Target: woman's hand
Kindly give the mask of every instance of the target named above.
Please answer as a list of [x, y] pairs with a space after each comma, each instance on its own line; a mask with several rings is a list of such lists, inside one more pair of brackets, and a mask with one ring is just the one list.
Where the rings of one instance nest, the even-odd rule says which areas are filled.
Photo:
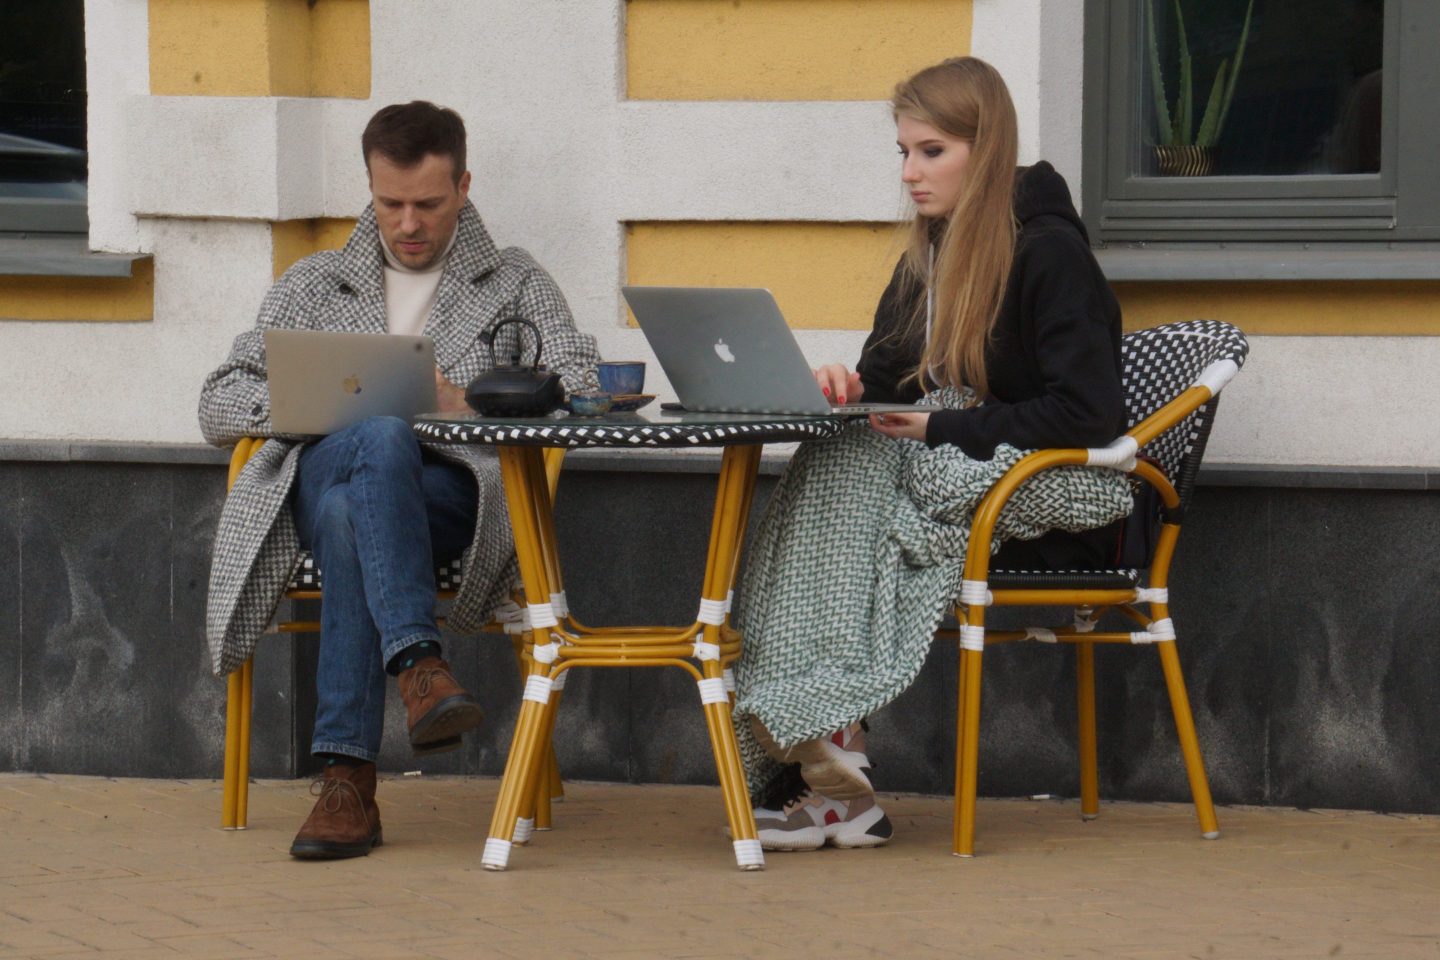
[[844, 364], [829, 364], [813, 371], [816, 380], [827, 398], [833, 403], [857, 402], [863, 394], [863, 386], [858, 373], [848, 371]]
[[903, 413], [872, 414], [869, 418], [869, 423], [874, 430], [892, 438], [906, 438], [925, 442], [929, 413]]

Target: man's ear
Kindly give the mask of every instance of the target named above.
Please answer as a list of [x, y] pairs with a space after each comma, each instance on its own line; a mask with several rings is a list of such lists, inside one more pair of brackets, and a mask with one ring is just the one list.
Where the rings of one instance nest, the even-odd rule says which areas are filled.
[[468, 197], [468, 191], [471, 181], [471, 174], [468, 170], [461, 175], [457, 185], [457, 190], [463, 203]]

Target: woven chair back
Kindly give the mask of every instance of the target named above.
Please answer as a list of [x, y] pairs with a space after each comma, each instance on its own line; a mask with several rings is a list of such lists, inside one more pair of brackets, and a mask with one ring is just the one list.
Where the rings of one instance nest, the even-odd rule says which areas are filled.
[[[1192, 386], [1209, 365], [1228, 360], [1242, 367], [1248, 352], [1248, 341], [1237, 327], [1220, 321], [1196, 320], [1166, 324], [1126, 334], [1121, 340], [1122, 374], [1128, 430]], [[1139, 453], [1156, 460], [1176, 488], [1183, 509], [1188, 505], [1218, 404], [1218, 396], [1197, 409], [1194, 413], [1146, 444]]]

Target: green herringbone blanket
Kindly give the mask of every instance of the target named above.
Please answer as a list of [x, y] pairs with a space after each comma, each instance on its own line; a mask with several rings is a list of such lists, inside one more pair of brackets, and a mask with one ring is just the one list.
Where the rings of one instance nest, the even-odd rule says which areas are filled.
[[[917, 441], [889, 439], [859, 422], [832, 440], [802, 445], [775, 490], [748, 556], [736, 622], [744, 638], [744, 655], [736, 664], [736, 728], [753, 796], [760, 796], [781, 770], [755, 741], [748, 718], [755, 714], [782, 746], [827, 735], [875, 711], [901, 693], [917, 677], [938, 624], [959, 593], [971, 515], [988, 489], [1027, 452], [1002, 444], [991, 461], [976, 461], [949, 444], [932, 449]], [[1050, 470], [1027, 481], [1008, 502], [996, 524], [995, 539], [1033, 539], [1054, 528], [1076, 531], [1102, 526], [1129, 513], [1133, 500], [1124, 474], [1104, 468], [1072, 466]], [[959, 399], [951, 390], [934, 398], [947, 407]]]

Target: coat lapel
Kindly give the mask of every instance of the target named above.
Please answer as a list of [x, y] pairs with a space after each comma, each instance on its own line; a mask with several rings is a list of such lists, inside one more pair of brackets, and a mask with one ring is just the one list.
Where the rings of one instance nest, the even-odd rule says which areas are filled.
[[[457, 227], [459, 233], [442, 276], [433, 306], [423, 332], [435, 340], [437, 365], [445, 372], [470, 350], [478, 333], [487, 328], [496, 317], [478, 316], [469, 311], [459, 309], [459, 303], [474, 287], [476, 281], [495, 270], [501, 263], [500, 255], [474, 206], [467, 201], [460, 214]], [[497, 299], [488, 309], [498, 313], [500, 303]]]
[[348, 288], [350, 294], [344, 301], [345, 307], [335, 319], [346, 329], [354, 332], [387, 333], [388, 329], [383, 281], [383, 259], [380, 247], [378, 227], [372, 205], [367, 205], [342, 251], [337, 271], [338, 282], [343, 290]]

